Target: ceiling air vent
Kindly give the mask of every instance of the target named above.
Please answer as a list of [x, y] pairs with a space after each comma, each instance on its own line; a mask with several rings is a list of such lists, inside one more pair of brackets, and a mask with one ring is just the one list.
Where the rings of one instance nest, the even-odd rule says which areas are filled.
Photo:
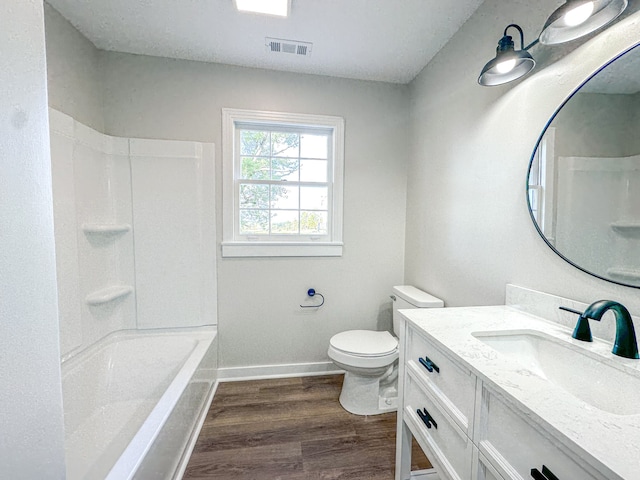
[[288, 40], [266, 37], [265, 40], [265, 44], [268, 52], [282, 54], [304, 56], [309, 56], [311, 55], [313, 43], [292, 40]]

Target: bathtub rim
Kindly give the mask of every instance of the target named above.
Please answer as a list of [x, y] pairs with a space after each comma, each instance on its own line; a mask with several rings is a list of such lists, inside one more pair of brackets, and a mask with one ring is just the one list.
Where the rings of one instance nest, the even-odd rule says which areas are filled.
[[212, 324], [210, 325], [205, 325], [189, 327], [163, 328], [151, 329], [122, 329], [113, 331], [102, 337], [93, 343], [85, 347], [79, 347], [61, 356], [61, 360], [62, 376], [69, 372], [64, 370], [72, 370], [86, 358], [83, 357], [92, 356], [103, 348], [118, 341], [123, 338], [145, 336], [159, 336], [164, 335], [169, 336], [178, 334], [186, 336], [195, 334], [202, 335], [204, 339], [208, 333], [217, 336], [217, 325]]
[[[204, 358], [207, 351], [212, 346], [217, 334], [217, 327], [195, 327], [191, 329], [160, 329], [168, 335], [172, 332], [182, 331], [186, 334], [190, 331], [203, 335], [197, 335], [204, 337], [207, 332], [210, 336], [206, 338], [198, 338], [198, 343], [182, 366], [178, 374], [172, 381], [143, 423], [142, 427], [138, 430], [107, 475], [104, 480], [120, 480], [133, 478], [138, 468], [147, 454], [165, 423], [171, 414]], [[189, 372], [188, 376], [185, 372]]]
[[[140, 427], [129, 441], [116, 461], [111, 467], [104, 480], [123, 480], [133, 478], [138, 468], [144, 459], [185, 390], [193, 378], [210, 348], [215, 348], [215, 340], [218, 334], [217, 325], [205, 325], [207, 326], [153, 329], [127, 329], [114, 331], [80, 351], [76, 351], [66, 357], [62, 363], [63, 377], [73, 372], [85, 362], [110, 345], [122, 340], [145, 337], [170, 336], [176, 335], [192, 338], [196, 343], [178, 372], [172, 380]], [[217, 382], [213, 379], [211, 389]], [[208, 391], [207, 399], [211, 396]]]

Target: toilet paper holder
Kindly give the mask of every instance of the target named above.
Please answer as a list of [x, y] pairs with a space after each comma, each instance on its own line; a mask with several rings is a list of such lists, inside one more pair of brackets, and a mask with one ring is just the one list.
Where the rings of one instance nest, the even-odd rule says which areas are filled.
[[319, 296], [322, 300], [320, 304], [316, 305], [300, 305], [301, 308], [318, 308], [322, 306], [324, 304], [325, 300], [324, 296], [318, 292], [315, 291], [315, 289], [311, 288], [307, 291], [307, 295], [310, 297]]

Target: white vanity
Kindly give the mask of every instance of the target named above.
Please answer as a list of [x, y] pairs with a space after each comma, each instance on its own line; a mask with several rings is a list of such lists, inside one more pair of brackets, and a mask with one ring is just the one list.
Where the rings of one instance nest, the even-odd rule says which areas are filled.
[[411, 436], [415, 438], [436, 469], [430, 473], [423, 471], [421, 478], [444, 480], [555, 480], [640, 480], [640, 362], [611, 355], [611, 342], [596, 339], [592, 344], [571, 339], [571, 329], [508, 306], [403, 311], [405, 323], [401, 338], [400, 373], [401, 407], [398, 412], [396, 480], [410, 479]]

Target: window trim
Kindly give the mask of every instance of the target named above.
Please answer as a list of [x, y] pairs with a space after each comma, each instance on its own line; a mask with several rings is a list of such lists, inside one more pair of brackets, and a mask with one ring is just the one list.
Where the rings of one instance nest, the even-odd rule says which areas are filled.
[[[222, 108], [223, 196], [222, 212], [223, 216], [223, 232], [222, 257], [273, 257], [342, 256], [343, 248], [343, 213], [344, 159], [344, 118], [335, 116]], [[271, 126], [279, 124], [313, 128], [322, 127], [333, 131], [333, 163], [330, 173], [332, 178], [328, 179], [332, 186], [332, 197], [330, 209], [329, 240], [315, 241], [311, 238], [303, 240], [298, 236], [293, 237], [291, 241], [279, 240], [270, 240], [265, 237], [252, 241], [237, 240], [234, 232], [238, 212], [237, 199], [235, 192], [235, 154], [236, 144], [235, 139], [236, 125], [246, 126], [247, 123], [257, 125], [262, 124]]]

